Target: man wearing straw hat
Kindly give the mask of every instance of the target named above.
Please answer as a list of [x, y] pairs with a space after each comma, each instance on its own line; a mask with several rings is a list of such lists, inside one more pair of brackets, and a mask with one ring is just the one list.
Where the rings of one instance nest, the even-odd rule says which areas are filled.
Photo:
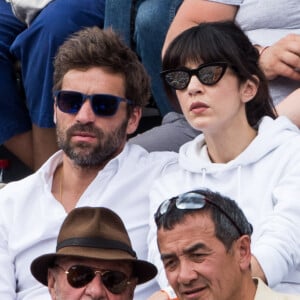
[[87, 297], [92, 300], [102, 299], [115, 300], [126, 300], [133, 299], [134, 290], [137, 284], [143, 283], [153, 278], [157, 272], [156, 267], [149, 262], [137, 259], [136, 253], [132, 248], [131, 242], [125, 227], [120, 217], [111, 210], [107, 208], [99, 207], [82, 207], [75, 209], [67, 216], [60, 229], [57, 241], [56, 252], [39, 256], [31, 263], [31, 271], [34, 277], [43, 284], [48, 286], [52, 299], [55, 300], [82, 299], [82, 297]]

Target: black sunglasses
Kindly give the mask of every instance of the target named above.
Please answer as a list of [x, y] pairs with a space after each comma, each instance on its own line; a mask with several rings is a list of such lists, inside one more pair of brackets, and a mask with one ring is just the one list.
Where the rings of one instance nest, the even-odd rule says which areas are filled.
[[[223, 213], [237, 230], [240, 236], [242, 236], [243, 232], [233, 219], [232, 219], [228, 213], [213, 201], [209, 199], [204, 195], [199, 192], [192, 191], [194, 192], [188, 192], [164, 201], [159, 207], [154, 216], [157, 224], [159, 220], [167, 211], [171, 203], [175, 201], [176, 208], [182, 210], [187, 209], [200, 209], [204, 208], [207, 203], [208, 203], [216, 207], [219, 211]], [[248, 223], [250, 230], [252, 233], [252, 224]]]
[[113, 116], [118, 109], [120, 102], [124, 101], [131, 105], [130, 100], [116, 96], [107, 94], [95, 94], [89, 95], [74, 91], [69, 91], [61, 90], [55, 92], [54, 95], [56, 102], [56, 104], [61, 111], [65, 113], [74, 114], [78, 113], [82, 106], [84, 102], [88, 99], [90, 100], [93, 111], [97, 116]]
[[160, 73], [162, 77], [168, 85], [172, 88], [176, 90], [181, 90], [185, 89], [188, 85], [190, 81], [192, 76], [195, 75], [202, 84], [211, 86], [217, 83], [221, 79], [225, 72], [228, 65], [226, 62], [215, 62], [202, 64], [197, 68], [195, 69], [191, 69], [184, 67], [173, 69], [165, 70]]
[[97, 273], [100, 275], [102, 283], [111, 293], [116, 294], [120, 294], [124, 292], [127, 286], [131, 283], [128, 278], [127, 275], [122, 272], [113, 270], [108, 270], [102, 271], [88, 266], [82, 265], [75, 265], [71, 266], [68, 270], [64, 270], [60, 265], [54, 265], [64, 271], [67, 276], [68, 283], [74, 288], [82, 288], [93, 280]]

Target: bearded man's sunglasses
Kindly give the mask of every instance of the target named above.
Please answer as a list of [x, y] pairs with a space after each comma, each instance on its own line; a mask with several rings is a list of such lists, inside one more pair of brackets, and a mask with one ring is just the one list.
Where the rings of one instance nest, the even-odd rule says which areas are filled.
[[76, 114], [81, 108], [83, 104], [87, 99], [90, 101], [93, 111], [97, 116], [101, 116], [105, 117], [112, 116], [117, 112], [120, 102], [125, 102], [129, 104], [133, 104], [130, 100], [120, 97], [108, 94], [95, 94], [89, 95], [74, 91], [59, 90], [54, 93], [54, 96], [57, 106], [62, 112], [70, 114]]

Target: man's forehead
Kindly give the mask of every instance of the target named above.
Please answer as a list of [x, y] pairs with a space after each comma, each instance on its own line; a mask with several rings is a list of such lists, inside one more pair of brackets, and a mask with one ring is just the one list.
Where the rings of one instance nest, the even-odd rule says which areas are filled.
[[163, 235], [161, 236], [168, 235], [171, 233], [182, 232], [189, 230], [189, 232], [194, 231], [195, 228], [199, 233], [200, 234], [202, 230], [206, 232], [207, 230], [212, 231], [214, 232], [215, 226], [215, 225], [212, 219], [210, 212], [200, 210], [194, 212], [190, 214], [185, 215], [183, 219], [179, 222], [174, 224], [171, 229], [165, 229], [163, 226], [157, 230], [157, 235]]
[[198, 247], [203, 248], [205, 244], [206, 246], [213, 242], [214, 243], [217, 239], [215, 235], [214, 224], [211, 218], [208, 214], [197, 215], [186, 216], [183, 222], [177, 224], [170, 230], [160, 228], [157, 233], [158, 245], [161, 250], [166, 249], [185, 249], [188, 251], [193, 251], [193, 249]]
[[95, 91], [89, 93], [99, 93], [116, 94], [112, 92], [117, 92], [117, 96], [125, 96], [125, 84], [126, 80], [124, 74], [113, 72], [109, 69], [105, 67], [92, 67], [85, 69], [71, 69], [66, 73], [64, 75], [62, 79], [62, 89], [78, 91], [88, 93], [87, 90], [91, 89], [95, 89]]

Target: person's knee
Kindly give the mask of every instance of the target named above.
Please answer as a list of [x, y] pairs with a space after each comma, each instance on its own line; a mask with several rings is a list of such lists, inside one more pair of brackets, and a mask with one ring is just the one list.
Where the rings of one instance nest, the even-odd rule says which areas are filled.
[[135, 22], [135, 30], [137, 34], [147, 34], [151, 28], [155, 27], [160, 25], [164, 18], [164, 13], [163, 15], [162, 7], [164, 6], [163, 1], [159, 0], [155, 0], [151, 1], [146, 0], [141, 3], [138, 8], [136, 17]]
[[178, 8], [182, 2], [182, 0], [145, 0], [140, 3], [137, 10], [137, 14], [135, 18], [135, 33], [139, 36], [146, 35], [150, 32], [154, 32], [159, 27], [161, 31], [165, 32], [168, 28], [174, 17], [176, 13]]

